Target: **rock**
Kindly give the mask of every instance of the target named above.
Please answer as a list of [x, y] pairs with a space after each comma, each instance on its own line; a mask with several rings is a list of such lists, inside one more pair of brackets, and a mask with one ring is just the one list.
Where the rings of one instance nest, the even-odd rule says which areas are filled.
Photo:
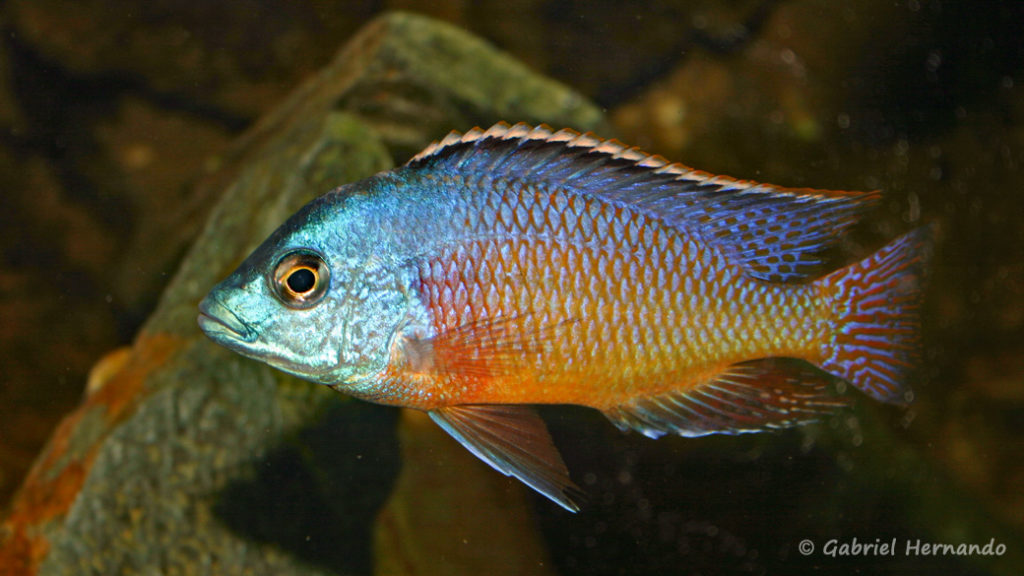
[[[197, 208], [216, 201], [204, 226], [156, 309], [129, 349], [107, 359], [94, 373], [84, 403], [63, 421], [25, 481], [0, 532], [0, 568], [18, 574], [142, 573], [158, 567], [162, 573], [261, 573], [286, 574], [366, 573], [372, 566], [370, 539], [376, 511], [389, 496], [399, 465], [394, 429], [396, 411], [356, 402], [322, 387], [297, 381], [216, 346], [201, 336], [195, 323], [197, 301], [290, 213], [321, 192], [389, 167], [394, 159], [453, 128], [505, 119], [539, 121], [588, 129], [603, 128], [600, 112], [581, 97], [527, 69], [463, 32], [420, 17], [393, 13], [371, 23], [340, 52], [337, 58], [249, 132], [224, 158], [224, 164], [189, 196]], [[518, 546], [536, 536], [516, 530], [515, 539], [481, 533], [480, 545], [498, 559], [518, 553]], [[460, 504], [477, 509], [495, 505], [484, 493]], [[505, 478], [493, 473], [488, 478], [507, 486]]]
[[[488, 126], [498, 119], [561, 124], [609, 132], [599, 111], [580, 96], [553, 81], [534, 74], [522, 64], [498, 52], [484, 42], [448, 25], [423, 26], [424, 19], [408, 18], [378, 18], [348, 44], [340, 56], [300, 92], [314, 85], [325, 85], [319, 92], [289, 99], [238, 142], [236, 149], [225, 154], [228, 159], [242, 157], [255, 147], [262, 146], [268, 134], [280, 130], [298, 114], [307, 113], [300, 105], [319, 110], [330, 107], [346, 110], [374, 129], [380, 136], [394, 162], [404, 162], [431, 141], [454, 129], [466, 130], [476, 125]], [[125, 255], [125, 261], [144, 263], [143, 275], [153, 282], [161, 280], [158, 271], [172, 265], [191, 238], [233, 170], [229, 167], [200, 183], [183, 203], [187, 208], [158, 226], [160, 230], [149, 235], [166, 239], [163, 244], [139, 243]], [[122, 280], [127, 283], [140, 271], [126, 266]], [[337, 170], [326, 157], [320, 170]], [[403, 42], [385, 40], [404, 38]], [[561, 111], [557, 117], [550, 111]]]
[[[466, 2], [462, 1], [349, 3], [269, 0], [210, 3], [197, 0], [158, 0], [130, 6], [116, 0], [11, 0], [0, 7], [0, 157], [14, 156], [14, 163], [0, 159], [0, 188], [18, 229], [37, 230], [30, 243], [17, 236], [0, 251], [13, 250], [40, 269], [15, 270], [26, 285], [49, 282], [55, 272], [62, 281], [56, 297], [49, 289], [1, 298], [37, 311], [54, 307], [66, 315], [59, 330], [40, 333], [52, 348], [88, 357], [85, 362], [28, 364], [29, 379], [9, 378], [0, 411], [17, 412], [0, 421], [19, 432], [0, 436], [0, 453], [0, 508], [20, 481], [26, 465], [52, 432], [52, 424], [76, 403], [89, 365], [101, 352], [126, 343], [153, 310], [159, 296], [203, 222], [212, 199], [196, 192], [195, 183], [227, 160], [226, 143], [281, 100], [298, 81], [325, 65], [343, 40], [374, 13], [396, 5], [431, 14], [486, 36], [539, 71], [556, 71], [563, 80], [580, 88], [613, 93], [625, 82], [632, 88], [667, 61], [678, 60], [680, 39], [689, 42], [690, 34], [677, 35], [674, 21], [689, 21], [689, 3], [680, 3], [647, 19], [658, 24], [638, 41], [630, 28], [618, 33], [615, 24], [633, 13], [629, 6], [585, 4], [568, 10], [552, 0]], [[11, 329], [25, 342], [36, 342], [47, 317], [39, 315]], [[40, 200], [25, 173], [46, 172], [50, 178]], [[413, 138], [391, 155], [401, 162], [419, 146]], [[77, 219], [52, 234], [50, 223], [70, 217]], [[370, 115], [375, 104], [371, 93], [363, 107]], [[437, 129], [448, 130], [456, 125], [441, 121]], [[609, 66], [605, 58], [612, 52], [617, 66]], [[41, 393], [38, 381], [53, 383]], [[465, 119], [458, 101], [453, 112]], [[27, 399], [23, 409], [12, 401]]]

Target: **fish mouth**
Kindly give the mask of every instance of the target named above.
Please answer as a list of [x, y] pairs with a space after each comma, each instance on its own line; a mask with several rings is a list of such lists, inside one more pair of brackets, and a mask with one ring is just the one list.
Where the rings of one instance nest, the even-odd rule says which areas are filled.
[[220, 344], [229, 345], [252, 344], [256, 338], [256, 332], [251, 328], [233, 312], [217, 300], [207, 297], [199, 305], [200, 313], [197, 318], [200, 329], [210, 338]]

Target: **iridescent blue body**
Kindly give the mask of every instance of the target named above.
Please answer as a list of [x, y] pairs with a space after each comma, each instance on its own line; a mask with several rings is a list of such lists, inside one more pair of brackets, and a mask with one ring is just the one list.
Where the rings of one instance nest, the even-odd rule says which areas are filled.
[[312, 202], [290, 219], [202, 302], [200, 324], [215, 341], [281, 369], [371, 401], [420, 409], [481, 458], [572, 510], [574, 488], [544, 426], [527, 405], [541, 403], [581, 404], [602, 410], [616, 425], [652, 436], [750, 432], [810, 421], [844, 403], [827, 388], [837, 377], [884, 401], [902, 401], [906, 374], [913, 363], [924, 230], [906, 235], [863, 261], [823, 276], [821, 255], [879, 196], [874, 193], [793, 190], [708, 175], [609, 141], [573, 132], [500, 124], [489, 130], [450, 135], [400, 168], [339, 189]]

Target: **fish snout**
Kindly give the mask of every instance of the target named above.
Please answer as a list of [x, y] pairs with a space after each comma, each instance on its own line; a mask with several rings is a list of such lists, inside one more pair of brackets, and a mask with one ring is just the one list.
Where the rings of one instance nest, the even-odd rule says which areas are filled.
[[251, 343], [255, 341], [257, 334], [247, 323], [240, 318], [229, 308], [212, 296], [207, 296], [199, 305], [200, 313], [197, 318], [200, 329], [210, 338], [219, 344], [230, 344]]

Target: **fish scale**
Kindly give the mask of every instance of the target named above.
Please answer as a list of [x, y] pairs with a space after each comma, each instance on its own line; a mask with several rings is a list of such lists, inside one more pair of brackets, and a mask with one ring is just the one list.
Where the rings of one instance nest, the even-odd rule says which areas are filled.
[[[780, 331], [775, 320], [786, 315], [772, 308], [772, 287], [755, 279], [736, 280], [725, 258], [670, 230], [648, 232], [664, 225], [612, 206], [589, 205], [567, 192], [534, 188], [518, 194], [515, 183], [477, 183], [474, 192], [465, 191], [466, 182], [459, 182], [466, 200], [452, 210], [460, 216], [468, 215], [467, 242], [449, 241], [450, 248], [420, 266], [420, 294], [434, 318], [433, 331], [439, 333], [490, 318], [512, 318], [517, 332], [535, 330], [537, 325], [568, 324], [552, 333], [545, 346], [520, 359], [517, 369], [465, 390], [465, 396], [446, 395], [446, 401], [461, 403], [578, 403], [603, 409], [621, 403], [626, 395], [659, 393], [698, 383], [670, 375], [695, 371], [699, 374], [745, 359], [779, 354], [808, 355], [815, 349], [814, 322], [784, 323]], [[810, 288], [787, 287], [802, 294], [802, 300], [791, 298], [787, 308], [814, 320], [821, 316], [822, 304]], [[550, 366], [562, 366], [581, 353], [588, 361], [569, 370], [551, 371]], [[676, 318], [705, 318], [683, 334]], [[671, 239], [650, 247], [642, 241], [658, 235]], [[535, 382], [548, 392], [540, 396], [522, 382]], [[589, 231], [577, 222], [584, 217], [597, 223]], [[656, 284], [622, 280], [660, 277]], [[449, 296], [454, 293], [466, 294], [466, 300]], [[744, 302], [743, 310], [736, 309], [733, 302]], [[746, 282], [737, 294], [737, 282]]]
[[793, 189], [711, 175], [593, 135], [539, 126], [497, 124], [489, 129], [449, 134], [401, 167], [327, 193], [293, 215], [200, 303], [199, 325], [215, 342], [289, 372], [369, 401], [422, 410], [474, 454], [504, 474], [513, 475], [568, 510], [578, 510], [579, 493], [533, 404], [568, 403], [600, 409], [616, 427], [650, 436], [757, 432], [811, 422], [847, 404], [831, 385], [841, 379], [880, 401], [903, 403], [916, 357], [918, 312], [931, 228], [926, 226], [905, 234], [859, 262], [828, 272], [824, 255], [834, 250], [844, 231], [881, 197], [878, 193]]

